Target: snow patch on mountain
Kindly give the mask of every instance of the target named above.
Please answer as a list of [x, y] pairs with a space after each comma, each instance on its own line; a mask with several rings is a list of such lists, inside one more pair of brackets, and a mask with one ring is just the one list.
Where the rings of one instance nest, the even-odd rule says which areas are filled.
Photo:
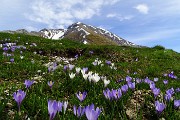
[[63, 29], [43, 29], [39, 32], [43, 33], [40, 35], [45, 38], [57, 40], [58, 39], [60, 39], [64, 37], [64, 33], [67, 31]]

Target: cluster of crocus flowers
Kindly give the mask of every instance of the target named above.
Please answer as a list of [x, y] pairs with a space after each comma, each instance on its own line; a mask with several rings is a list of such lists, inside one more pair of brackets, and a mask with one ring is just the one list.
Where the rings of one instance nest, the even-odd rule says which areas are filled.
[[171, 88], [167, 90], [166, 91], [165, 97], [164, 97], [166, 101], [170, 101], [172, 97], [175, 92], [174, 93], [174, 88]]
[[101, 63], [103, 62], [97, 58], [96, 58], [94, 62], [91, 63], [95, 66], [102, 64]]
[[55, 117], [57, 112], [62, 112], [62, 107], [64, 111], [64, 115], [67, 108], [68, 102], [69, 101], [62, 102], [54, 100], [49, 100], [48, 103], [48, 111], [50, 120], [53, 120]]
[[25, 80], [24, 84], [26, 87], [27, 88], [31, 87], [31, 86], [34, 82], [34, 80], [30, 81], [32, 80]]
[[173, 71], [169, 73], [168, 76], [169, 78], [176, 79], [178, 77], [176, 76], [175, 76]]
[[20, 107], [21, 103], [25, 97], [26, 96], [26, 92], [25, 92], [21, 90], [17, 90], [19, 91], [13, 93], [13, 97], [17, 103], [19, 112], [20, 112]]
[[78, 117], [78, 118], [83, 116], [85, 113], [85, 109], [86, 111], [85, 107], [83, 107], [79, 106], [78, 108], [74, 105], [73, 107], [74, 115]]
[[57, 68], [58, 67], [56, 62], [51, 63], [48, 67], [48, 72], [52, 72], [56, 70]]
[[155, 101], [155, 108], [158, 114], [161, 114], [162, 112], [165, 108], [166, 107], [164, 103], [160, 103], [159, 101]]
[[86, 97], [87, 96], [87, 92], [85, 90], [82, 94], [79, 90], [79, 93], [76, 93], [77, 98], [82, 102]]
[[117, 99], [121, 98], [122, 94], [122, 92], [120, 88], [115, 90], [114, 89], [110, 90], [109, 89], [103, 90], [103, 93], [106, 99], [113, 100], [113, 99], [117, 100]]

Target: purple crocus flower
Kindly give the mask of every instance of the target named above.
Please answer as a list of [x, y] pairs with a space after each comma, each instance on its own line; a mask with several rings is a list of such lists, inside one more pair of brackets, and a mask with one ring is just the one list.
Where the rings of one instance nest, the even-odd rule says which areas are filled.
[[115, 81], [117, 82], [115, 83], [119, 83], [124, 81], [120, 79], [119, 79]]
[[103, 90], [103, 93], [106, 99], [110, 99], [108, 100], [112, 99], [113, 95], [111, 91], [107, 88], [106, 90]]
[[172, 72], [168, 74], [168, 78], [169, 77], [173, 79], [176, 79], [177, 77], [176, 75], [175, 77], [173, 70]]
[[85, 113], [88, 120], [97, 120], [101, 112], [101, 110], [97, 107], [95, 110], [94, 105], [94, 104], [89, 105], [91, 106], [86, 106], [86, 108]]
[[76, 92], [76, 95], [81, 102], [86, 98], [87, 92], [82, 92], [84, 93], [79, 92], [78, 95]]
[[128, 82], [128, 84], [129, 88], [134, 90], [135, 88], [135, 82], [131, 83], [133, 82]]
[[174, 107], [176, 108], [180, 107], [180, 100], [174, 100]]
[[111, 61], [106, 60], [106, 64], [109, 65], [111, 64]]
[[16, 51], [15, 50], [15, 46], [12, 46], [11, 49], [12, 52]]
[[136, 81], [136, 83], [141, 83], [143, 81], [141, 79], [137, 78]]
[[63, 103], [59, 101], [57, 103], [58, 109], [57, 110], [58, 112], [62, 112]]
[[158, 102], [160, 101], [155, 101], [155, 106], [156, 110], [159, 114], [162, 113], [162, 112], [165, 108], [165, 104], [163, 103]]
[[58, 104], [56, 100], [49, 100], [48, 103], [48, 112], [50, 116], [49, 119], [52, 120], [53, 120], [57, 112], [58, 108]]
[[49, 81], [48, 80], [48, 84], [52, 90], [52, 87], [54, 83], [55, 82]]
[[170, 100], [172, 96], [172, 94], [165, 94], [164, 98], [165, 98], [166, 101], [170, 101]]
[[144, 81], [144, 82], [149, 84], [151, 81], [147, 76]]
[[122, 95], [121, 89], [120, 88], [116, 90], [112, 90], [113, 99], [114, 97], [116, 100], [119, 99]]
[[149, 85], [151, 90], [153, 90], [155, 87], [156, 89], [155, 84], [154, 82], [150, 82], [150, 84]]
[[20, 113], [20, 106], [22, 101], [25, 97], [26, 96], [26, 92], [22, 91], [23, 90], [18, 90], [18, 91], [13, 93], [13, 97], [17, 103], [18, 105], [18, 109]]
[[168, 80], [164, 80], [163, 82], [165, 85], [168, 84]]
[[34, 79], [33, 81], [27, 80], [26, 79], [24, 85], [25, 83], [27, 89], [28, 88], [34, 83]]
[[53, 67], [56, 68], [57, 67], [57, 63], [55, 62], [53, 62]]
[[160, 93], [160, 89], [156, 88], [155, 88], [151, 91], [153, 92], [155, 97], [157, 97]]
[[78, 54], [76, 54], [75, 56], [76, 60], [78, 58]]
[[128, 89], [128, 85], [126, 84], [122, 86], [121, 89], [123, 93], [126, 93]]
[[89, 54], [93, 54], [94, 52], [93, 51], [89, 51]]
[[65, 70], [63, 71], [66, 71], [68, 67], [66, 64], [63, 69]]
[[84, 108], [80, 106], [77, 108], [76, 108], [75, 104], [73, 107], [74, 113], [74, 115], [77, 115], [77, 117], [80, 117], [84, 115], [86, 108], [85, 110], [85, 106]]
[[180, 92], [180, 88], [176, 88], [175, 92], [176, 90], [176, 92]]
[[84, 67], [86, 68], [82, 68], [82, 72], [83, 70], [86, 74], [88, 71], [88, 67]]
[[74, 65], [69, 64], [69, 70], [71, 70], [76, 66]]
[[10, 61], [12, 64], [14, 62], [14, 58], [11, 58]]
[[133, 79], [129, 76], [126, 77], [126, 82], [131, 82], [132, 80]]
[[172, 96], [175, 92], [174, 93], [174, 88], [173, 88], [166, 90], [166, 94], [171, 94]]
[[4, 46], [3, 51], [8, 51], [9, 50], [6, 46], [5, 48]]

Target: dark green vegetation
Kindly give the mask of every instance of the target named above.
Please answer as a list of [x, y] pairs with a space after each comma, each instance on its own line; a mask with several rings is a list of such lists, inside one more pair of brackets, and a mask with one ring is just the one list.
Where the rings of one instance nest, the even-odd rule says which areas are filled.
[[[117, 89], [126, 83], [124, 79], [127, 76], [143, 79], [147, 77], [151, 80], [155, 78], [159, 78], [159, 82], [156, 82], [156, 87], [161, 89], [161, 94], [164, 95], [166, 90], [172, 87], [175, 89], [180, 87], [180, 54], [171, 50], [167, 50], [160, 46], [157, 46], [153, 48], [135, 48], [124, 46], [85, 45], [74, 41], [65, 39], [61, 40], [51, 40], [38, 37], [19, 34], [14, 34], [0, 33], [0, 44], [11, 42], [15, 42], [19, 45], [25, 46], [27, 49], [18, 49], [12, 53], [9, 49], [8, 53], [14, 54], [14, 57], [9, 57], [3, 56], [3, 51], [1, 47], [0, 52], [0, 106], [0, 119], [6, 120], [13, 119], [25, 119], [26, 116], [31, 119], [48, 119], [48, 115], [47, 102], [49, 99], [63, 101], [69, 100], [68, 109], [65, 114], [59, 113], [54, 119], [78, 119], [73, 113], [73, 105], [79, 106], [80, 105], [85, 106], [94, 103], [96, 107], [103, 108], [101, 113], [99, 119], [105, 120], [105, 119], [109, 120], [114, 118], [123, 120], [128, 119], [128, 115], [126, 115], [126, 111], [129, 101], [133, 95], [134, 91], [130, 90], [117, 101], [113, 100], [113, 102], [104, 98], [103, 92], [106, 88], [101, 80], [95, 84], [84, 80], [81, 74], [75, 76], [75, 77], [72, 81], [69, 77], [69, 73], [75, 73], [75, 69], [71, 71], [63, 71], [63, 67], [59, 67], [53, 72], [48, 72], [48, 68], [43, 65], [47, 63], [55, 60], [53, 56], [72, 58], [78, 54], [79, 58], [69, 63], [81, 68], [88, 67], [89, 71], [93, 71], [93, 73], [97, 73], [101, 76], [105, 76], [111, 81], [107, 88], [112, 89]], [[148, 119], [152, 118], [154, 119], [163, 118], [171, 120], [175, 120], [180, 119], [180, 111], [174, 109], [172, 101], [166, 105], [168, 106], [162, 114], [158, 116], [155, 111], [154, 107], [150, 109], [144, 104], [137, 113], [137, 119]], [[19, 89], [26, 91], [26, 96], [21, 105], [21, 115], [19, 116], [17, 112], [18, 110], [16, 103], [13, 99], [12, 94]], [[27, 91], [23, 82], [27, 79], [33, 80], [34, 76], [41, 76], [31, 87]], [[83, 102], [81, 103], [75, 95], [78, 91], [87, 91], [87, 96]], [[136, 85], [135, 91], [140, 90], [150, 90], [148, 84], [141, 83]], [[150, 101], [154, 104], [155, 99], [152, 92], [152, 94], [145, 97], [145, 102], [148, 106]], [[97, 57], [104, 63], [104, 66], [95, 66], [91, 64]], [[163, 76], [163, 74], [172, 72], [173, 70], [178, 79], [173, 79]], [[107, 65], [105, 63], [106, 60], [113, 62], [117, 68], [117, 70], [112, 69]], [[51, 90], [47, 84], [47, 82], [51, 80], [55, 82]], [[180, 99], [180, 93], [176, 93], [173, 97], [177, 100]], [[163, 81], [164, 79], [168, 80], [168, 84], [164, 86]], [[9, 62], [10, 58], [14, 58], [14, 63]], [[56, 63], [59, 64], [66, 65], [63, 61]], [[20, 58], [20, 50], [22, 53], [23, 59]], [[89, 54], [89, 51], [94, 51], [93, 55]], [[32, 46], [34, 42], [38, 46]], [[84, 115], [81, 119], [87, 119]], [[123, 80], [122, 82], [116, 82], [119, 80]], [[40, 73], [36, 71], [41, 70]], [[137, 72], [137, 74], [133, 73]]]

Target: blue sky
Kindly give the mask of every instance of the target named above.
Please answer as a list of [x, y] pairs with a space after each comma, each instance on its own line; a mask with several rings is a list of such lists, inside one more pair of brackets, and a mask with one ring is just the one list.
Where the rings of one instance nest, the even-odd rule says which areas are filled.
[[137, 44], [151, 47], [156, 45], [160, 45], [164, 46], [169, 49], [172, 49], [180, 53], [180, 0], [93, 0], [89, 1], [85, 0], [25, 0], [1, 0], [0, 9], [0, 30], [14, 30], [24, 28], [30, 31], [33, 30], [39, 30], [45, 28], [65, 28], [75, 22], [79, 21], [88, 24], [104, 28], [114, 33], [127, 40]]

